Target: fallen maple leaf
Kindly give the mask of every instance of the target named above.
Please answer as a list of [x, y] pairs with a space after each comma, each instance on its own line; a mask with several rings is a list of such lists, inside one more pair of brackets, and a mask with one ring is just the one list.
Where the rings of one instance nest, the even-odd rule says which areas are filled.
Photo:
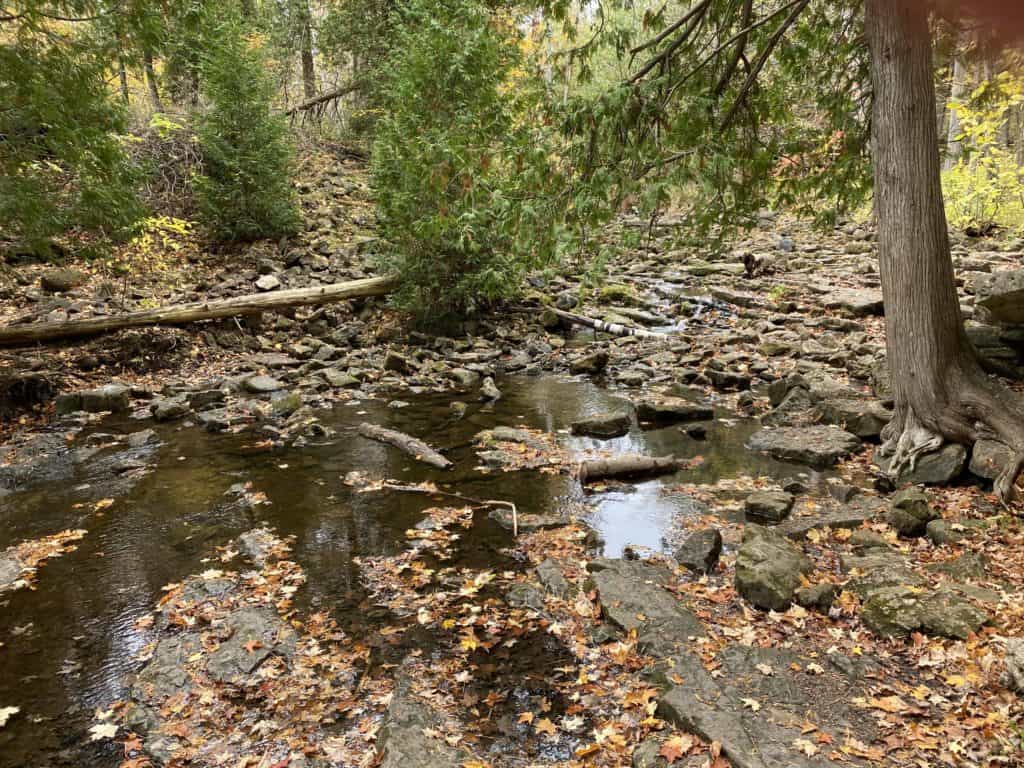
[[553, 737], [557, 734], [557, 728], [551, 720], [547, 718], [542, 718], [536, 722], [534, 727], [537, 732], [543, 733]]
[[662, 757], [671, 765], [686, 755], [693, 747], [695, 742], [692, 736], [688, 734], [681, 734], [669, 738], [662, 746], [658, 754]]
[[91, 741], [98, 741], [104, 739], [111, 739], [116, 736], [118, 729], [118, 725], [114, 723], [100, 723], [92, 726], [89, 730]]

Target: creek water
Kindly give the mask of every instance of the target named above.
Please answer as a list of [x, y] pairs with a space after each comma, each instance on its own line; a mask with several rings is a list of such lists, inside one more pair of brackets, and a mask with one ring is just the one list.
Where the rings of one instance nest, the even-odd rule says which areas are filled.
[[[0, 732], [0, 768], [117, 766], [121, 760], [116, 745], [89, 743], [87, 731], [95, 712], [125, 694], [126, 677], [138, 668], [136, 657], [149, 638], [134, 623], [152, 611], [163, 586], [206, 568], [204, 558], [245, 530], [264, 523], [295, 539], [293, 558], [305, 568], [309, 581], [301, 591], [301, 608], [329, 609], [347, 632], [359, 634], [381, 625], [365, 598], [354, 557], [398, 553], [406, 544], [404, 531], [420, 522], [424, 508], [438, 503], [420, 495], [393, 492], [357, 493], [342, 480], [352, 470], [404, 482], [434, 481], [447, 490], [471, 497], [513, 501], [522, 514], [584, 509], [584, 519], [601, 534], [605, 555], [618, 556], [627, 544], [667, 550], [680, 517], [693, 512], [690, 498], [667, 490], [678, 483], [711, 483], [741, 475], [787, 477], [806, 471], [747, 451], [743, 444], [758, 422], [721, 415], [708, 426], [707, 440], [695, 441], [675, 427], [644, 431], [635, 425], [628, 435], [605, 442], [568, 435], [571, 421], [625, 405], [623, 398], [592, 383], [557, 377], [510, 378], [499, 382], [505, 396], [495, 404], [472, 404], [463, 419], [453, 418], [449, 395], [407, 397], [409, 406], [395, 409], [378, 400], [349, 403], [319, 415], [330, 434], [301, 448], [269, 449], [251, 434], [211, 435], [183, 424], [156, 426], [160, 444], [143, 458], [150, 470], [133, 482], [112, 483], [89, 474], [89, 463], [103, 461], [103, 452], [83, 464], [70, 481], [37, 486], [0, 498], [0, 549], [71, 527], [89, 530], [77, 549], [41, 567], [34, 590], [20, 590], [0, 597], [0, 706], [21, 709]], [[692, 468], [664, 478], [587, 494], [567, 474], [481, 472], [471, 444], [475, 433], [498, 425], [531, 427], [558, 433], [562, 444], [581, 453], [596, 450], [704, 459]], [[366, 420], [419, 436], [447, 453], [456, 466], [446, 473], [425, 467], [394, 449], [359, 437], [355, 427]], [[482, 514], [461, 541], [458, 561], [500, 564], [512, 535]], [[109, 419], [91, 429], [117, 437], [151, 426], [151, 422]], [[240, 483], [268, 499], [254, 508], [229, 502], [232, 487]], [[96, 499], [114, 498], [110, 507], [95, 512]], [[124, 451], [124, 442], [105, 451]]]

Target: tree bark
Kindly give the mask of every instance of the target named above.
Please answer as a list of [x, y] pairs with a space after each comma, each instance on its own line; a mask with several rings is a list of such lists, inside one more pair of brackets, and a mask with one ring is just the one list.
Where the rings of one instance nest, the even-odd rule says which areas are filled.
[[211, 301], [183, 304], [107, 317], [97, 317], [81, 320], [0, 327], [0, 347], [93, 335], [134, 327], [153, 325], [178, 325], [204, 320], [255, 314], [269, 310], [330, 303], [354, 298], [386, 295], [395, 287], [397, 280], [391, 277], [364, 279], [324, 286], [252, 294]]
[[875, 207], [878, 218], [880, 270], [885, 305], [887, 353], [895, 406], [893, 419], [883, 432], [882, 454], [891, 457], [890, 473], [896, 478], [921, 455], [938, 447], [946, 440], [969, 444], [982, 437], [996, 438], [1014, 450], [1015, 458], [996, 481], [996, 491], [1004, 501], [1013, 497], [1015, 480], [1024, 464], [1024, 399], [988, 379], [982, 370], [964, 329], [957, 296], [942, 194], [934, 100], [931, 42], [927, 13], [913, 0], [866, 0], [866, 32], [870, 49], [873, 91], [872, 142], [875, 182]]
[[301, 39], [301, 49], [300, 54], [303, 76], [304, 97], [307, 101], [316, 97], [317, 93], [313, 46], [312, 16], [309, 5], [308, 0], [302, 0], [301, 8], [302, 14], [300, 35]]
[[163, 107], [160, 95], [156, 76], [152, 51], [147, 48], [143, 51], [143, 61], [145, 77], [152, 107], [157, 112], [163, 112]]
[[579, 464], [577, 476], [581, 484], [606, 479], [637, 477], [647, 477], [674, 473], [680, 469], [682, 463], [673, 456], [658, 457], [628, 454], [611, 458], [586, 460]]
[[950, 96], [951, 105], [949, 112], [944, 169], [949, 170], [955, 165], [961, 154], [962, 147], [958, 139], [961, 131], [958, 110], [961, 106], [967, 93], [967, 74], [964, 60], [963, 39], [962, 37], [954, 57], [952, 86]]

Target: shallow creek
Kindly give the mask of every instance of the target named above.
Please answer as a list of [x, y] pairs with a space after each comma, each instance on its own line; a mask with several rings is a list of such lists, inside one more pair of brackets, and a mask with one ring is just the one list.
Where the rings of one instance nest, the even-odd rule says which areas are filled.
[[[693, 440], [676, 427], [642, 431], [635, 425], [627, 436], [602, 442], [568, 435], [571, 421], [626, 404], [621, 397], [590, 383], [554, 377], [504, 379], [499, 384], [505, 396], [494, 405], [472, 404], [464, 419], [453, 418], [449, 394], [407, 398], [409, 406], [396, 409], [376, 400], [350, 403], [320, 416], [331, 434], [300, 449], [268, 450], [251, 434], [214, 436], [184, 425], [157, 426], [159, 445], [143, 459], [151, 469], [128, 487], [89, 482], [89, 459], [70, 482], [38, 486], [0, 499], [0, 548], [73, 527], [89, 530], [75, 551], [41, 566], [35, 589], [0, 595], [0, 706], [18, 706], [22, 712], [0, 731], [0, 767], [118, 766], [116, 746], [89, 745], [86, 731], [96, 710], [119, 698], [147, 637], [133, 625], [152, 610], [164, 586], [205, 568], [202, 560], [245, 530], [263, 522], [296, 539], [293, 555], [308, 573], [299, 608], [328, 608], [348, 633], [368, 633], [381, 624], [365, 604], [355, 557], [396, 553], [405, 545], [404, 531], [420, 522], [422, 510], [437, 503], [423, 496], [391, 492], [357, 494], [342, 481], [351, 470], [406, 482], [433, 481], [450, 491], [477, 498], [512, 500], [522, 513], [578, 512], [601, 535], [605, 555], [618, 556], [627, 544], [669, 551], [680, 516], [692, 514], [692, 500], [666, 488], [683, 483], [704, 484], [741, 476], [791, 477], [808, 471], [748, 452], [742, 444], [758, 423], [721, 413], [708, 427], [706, 440]], [[630, 452], [704, 459], [677, 475], [586, 493], [566, 474], [480, 472], [472, 444], [475, 433], [498, 425], [531, 427], [558, 433], [563, 444], [577, 451]], [[455, 461], [454, 469], [444, 473], [418, 464], [394, 449], [364, 439], [355, 432], [360, 421], [370, 421], [424, 438]], [[461, 542], [458, 557], [463, 564], [499, 562], [512, 534], [480, 514]], [[151, 422], [109, 419], [90, 429], [117, 436], [153, 426]], [[269, 501], [253, 508], [230, 503], [232, 486], [248, 483]], [[823, 493], [823, 476], [816, 474], [803, 477], [814, 493]], [[110, 507], [96, 512], [96, 499], [114, 498]]]

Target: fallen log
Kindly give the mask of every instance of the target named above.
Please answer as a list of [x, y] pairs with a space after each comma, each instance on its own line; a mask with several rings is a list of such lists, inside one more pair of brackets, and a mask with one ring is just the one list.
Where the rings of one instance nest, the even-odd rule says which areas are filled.
[[580, 463], [577, 470], [577, 477], [582, 484], [597, 480], [670, 474], [678, 470], [683, 464], [673, 456], [655, 457], [640, 455], [623, 455], [611, 458], [586, 460]]
[[155, 325], [179, 325], [198, 321], [254, 314], [270, 310], [337, 302], [353, 298], [386, 295], [397, 285], [397, 279], [392, 277], [364, 279], [330, 285], [245, 295], [223, 299], [182, 304], [106, 317], [94, 317], [80, 320], [7, 326], [0, 329], [0, 347], [100, 334], [132, 327]]
[[447, 469], [453, 466], [452, 462], [424, 442], [418, 439], [400, 432], [364, 422], [359, 425], [358, 430], [359, 434], [368, 439], [387, 444], [397, 448], [415, 459], [441, 469]]
[[650, 331], [645, 329], [629, 327], [614, 323], [609, 323], [599, 320], [553, 308], [544, 308], [540, 311], [550, 311], [563, 320], [567, 322], [592, 328], [599, 331], [619, 336], [634, 336], [646, 338], [669, 338], [666, 334]]
[[299, 112], [305, 111], [319, 107], [331, 101], [342, 97], [348, 94], [356, 91], [364, 87], [365, 83], [361, 81], [349, 83], [333, 90], [310, 99], [284, 111], [284, 116], [291, 116]]

